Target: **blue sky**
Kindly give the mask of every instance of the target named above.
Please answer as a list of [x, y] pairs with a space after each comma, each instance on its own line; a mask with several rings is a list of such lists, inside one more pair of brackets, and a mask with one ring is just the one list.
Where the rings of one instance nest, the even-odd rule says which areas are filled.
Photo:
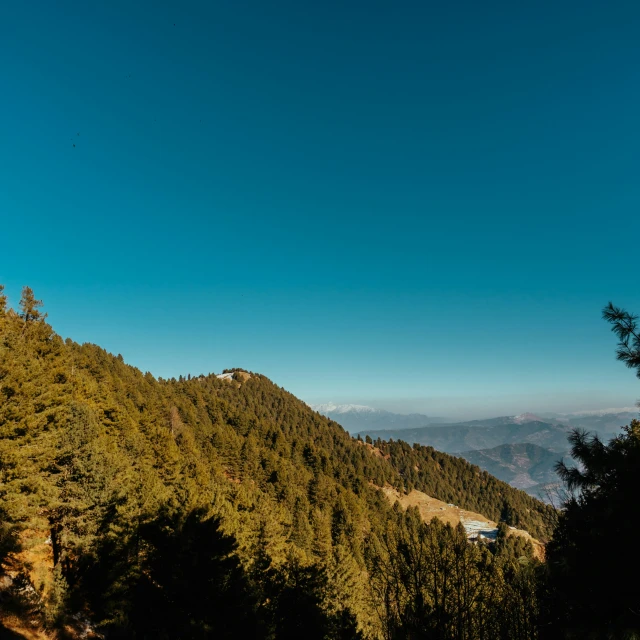
[[608, 300], [640, 313], [637, 254], [640, 225], [640, 45], [640, 5], [636, 2], [427, 3], [423, 2], [273, 2], [111, 2], [13, 3], [4, 8], [0, 32], [2, 99], [0, 103], [0, 278], [15, 303], [21, 286], [29, 283], [43, 300], [58, 333], [98, 344], [159, 376], [218, 371], [234, 365], [261, 372], [307, 401], [357, 401], [391, 408], [453, 414], [574, 408], [632, 404], [640, 395], [634, 374], [613, 360], [615, 341], [599, 315]]

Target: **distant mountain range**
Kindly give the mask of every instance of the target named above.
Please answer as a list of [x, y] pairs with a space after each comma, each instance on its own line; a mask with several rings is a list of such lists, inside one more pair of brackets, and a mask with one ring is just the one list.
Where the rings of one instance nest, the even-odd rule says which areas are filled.
[[537, 497], [544, 498], [545, 487], [557, 483], [554, 465], [563, 457], [570, 463], [568, 456], [568, 437], [572, 429], [579, 428], [595, 433], [605, 441], [619, 433], [620, 429], [638, 415], [638, 409], [625, 408], [611, 410], [565, 414], [554, 414], [546, 413], [544, 418], [530, 413], [448, 424], [433, 424], [417, 428], [360, 429], [359, 436], [385, 440], [393, 439], [430, 446], [441, 451], [462, 457], [502, 480]]
[[568, 424], [559, 422], [547, 422], [532, 414], [524, 414], [520, 416], [509, 416], [444, 425], [436, 425], [410, 429], [362, 430], [360, 436], [369, 435], [373, 438], [404, 440], [410, 444], [417, 443], [433, 447], [447, 453], [460, 453], [475, 450], [488, 449], [505, 444], [531, 443], [559, 453], [567, 451], [567, 437], [571, 428]]
[[619, 432], [620, 428], [637, 416], [638, 412], [625, 409], [616, 413], [553, 414], [559, 417], [541, 417], [531, 413], [446, 424], [431, 424], [418, 428], [361, 429], [360, 436], [370, 435], [373, 439], [380, 438], [386, 441], [390, 438], [403, 440], [411, 444], [415, 442], [433, 447], [448, 453], [460, 453], [474, 450], [489, 449], [505, 444], [531, 443], [562, 454], [568, 450], [567, 438], [572, 428], [580, 428], [597, 434], [604, 439], [608, 439]]
[[596, 411], [589, 411], [566, 414], [544, 414], [546, 419], [555, 420], [562, 423], [596, 433], [602, 438], [606, 439], [618, 433], [621, 426], [627, 425], [633, 419], [637, 419], [640, 409], [632, 407], [615, 409], [608, 409]]
[[436, 423], [447, 423], [447, 418], [436, 418], [417, 413], [409, 414], [399, 414], [363, 405], [353, 404], [342, 404], [327, 403], [310, 405], [312, 409], [337, 422], [351, 433], [368, 430], [396, 430], [417, 428]]
[[[504, 444], [488, 449], [469, 451], [459, 454], [463, 458], [487, 471], [498, 478], [517, 488], [525, 490], [536, 495], [546, 485], [552, 484], [558, 481], [554, 466], [563, 457], [558, 453], [532, 443], [519, 443], [515, 444]], [[570, 462], [565, 456], [565, 462]]]
[[569, 413], [546, 412], [540, 415], [531, 413], [459, 422], [417, 413], [400, 414], [363, 405], [326, 403], [311, 405], [313, 409], [339, 423], [350, 433], [382, 440], [402, 440], [410, 444], [419, 443], [463, 458], [513, 486], [544, 500], [548, 488], [559, 483], [554, 466], [562, 458], [571, 463], [568, 453], [568, 436], [573, 428], [580, 428], [597, 434], [605, 441], [619, 433], [620, 429], [638, 415], [638, 409], [631, 407]]

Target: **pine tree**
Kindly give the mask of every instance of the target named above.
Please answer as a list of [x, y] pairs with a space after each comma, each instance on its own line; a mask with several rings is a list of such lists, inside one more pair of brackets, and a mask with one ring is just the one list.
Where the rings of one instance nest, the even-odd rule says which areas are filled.
[[314, 507], [312, 514], [312, 524], [314, 532], [313, 545], [313, 553], [322, 560], [327, 560], [332, 550], [331, 517], [328, 511], [321, 511], [318, 507]]
[[[547, 549], [548, 582], [544, 600], [543, 624], [544, 638], [640, 638], [640, 613], [638, 606], [637, 576], [640, 572], [640, 560], [635, 550], [638, 529], [630, 512], [637, 499], [637, 489], [640, 484], [640, 421], [634, 419], [620, 435], [605, 443], [596, 436], [575, 429], [569, 438], [572, 457], [580, 466], [568, 467], [562, 462], [558, 464], [557, 470], [567, 489], [567, 497], [552, 540]], [[619, 338], [617, 357], [629, 367], [640, 371], [640, 344], [635, 316], [610, 304], [603, 311], [604, 318], [613, 325], [613, 330]]]
[[306, 499], [298, 496], [295, 501], [293, 511], [293, 519], [291, 535], [291, 541], [301, 549], [309, 552], [314, 533], [308, 519], [308, 503]]
[[619, 340], [616, 352], [617, 359], [625, 363], [627, 367], [636, 369], [636, 374], [640, 379], [640, 331], [637, 324], [638, 316], [630, 313], [620, 308], [616, 307], [610, 302], [603, 310], [603, 318], [612, 324], [612, 331], [618, 336]]
[[46, 610], [46, 617], [50, 626], [58, 626], [63, 622], [66, 612], [68, 604], [69, 593], [69, 586], [62, 572], [62, 566], [58, 562], [53, 571], [53, 582], [50, 593], [48, 594]]
[[43, 305], [42, 301], [36, 299], [33, 291], [29, 286], [24, 286], [22, 290], [22, 296], [19, 304], [21, 311], [20, 316], [26, 324], [30, 321], [36, 321], [44, 317], [39, 310]]
[[0, 316], [4, 315], [6, 313], [7, 303], [7, 297], [4, 293], [5, 286], [1, 284], [0, 285]]

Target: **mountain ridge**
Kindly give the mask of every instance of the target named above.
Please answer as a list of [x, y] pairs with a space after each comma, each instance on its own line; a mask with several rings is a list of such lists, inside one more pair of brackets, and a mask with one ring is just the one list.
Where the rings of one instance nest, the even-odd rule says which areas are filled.
[[512, 444], [530, 442], [561, 453], [567, 449], [567, 437], [571, 427], [566, 425], [532, 421], [514, 422], [511, 416], [473, 421], [443, 426], [439, 425], [428, 426], [416, 429], [390, 430], [371, 430], [360, 432], [358, 435], [384, 439], [395, 438], [432, 447], [451, 454], [458, 454], [464, 451], [487, 449], [504, 444]]

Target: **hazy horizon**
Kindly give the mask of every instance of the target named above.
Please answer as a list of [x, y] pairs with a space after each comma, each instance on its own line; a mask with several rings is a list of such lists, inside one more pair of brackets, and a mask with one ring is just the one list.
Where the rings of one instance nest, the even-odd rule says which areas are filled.
[[347, 397], [326, 399], [305, 400], [308, 404], [315, 405], [332, 402], [337, 405], [346, 404], [362, 405], [401, 414], [419, 413], [431, 417], [440, 417], [452, 420], [480, 419], [529, 413], [538, 414], [543, 418], [545, 413], [568, 414], [592, 411], [604, 411], [619, 412], [628, 411], [640, 413], [640, 409], [636, 404], [639, 398], [632, 398], [630, 403], [624, 404], [626, 396], [604, 393], [586, 393], [573, 396], [560, 395], [555, 397], [546, 395], [525, 397], [488, 397], [462, 398], [464, 397], [387, 399], [381, 398], [351, 398]]

